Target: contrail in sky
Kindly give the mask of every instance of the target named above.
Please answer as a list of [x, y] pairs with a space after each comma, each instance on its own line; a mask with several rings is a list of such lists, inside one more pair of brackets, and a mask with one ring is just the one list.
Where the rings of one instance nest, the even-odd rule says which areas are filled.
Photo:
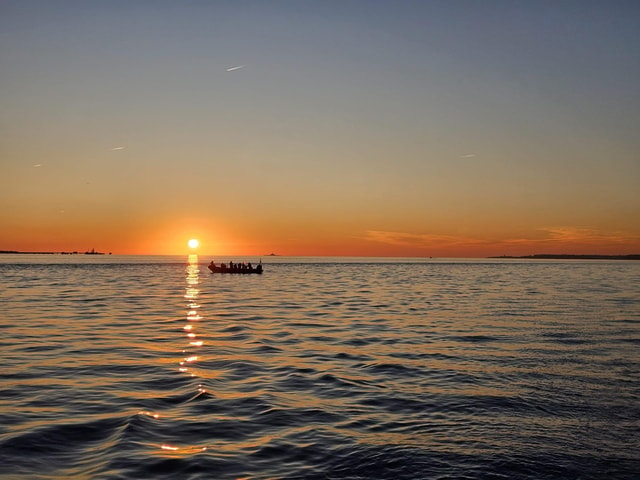
[[238, 65], [240, 66], [236, 66], [228, 68], [225, 70], [228, 72], [234, 71], [242, 68], [246, 66], [247, 65]]
[[124, 146], [120, 146], [110, 149], [113, 151], [117, 150], [121, 150], [125, 148]]
[[36, 167], [40, 167], [43, 165], [41, 164], [36, 164], [32, 166], [35, 168]]
[[476, 154], [464, 154], [466, 155], [461, 155], [460, 158], [471, 158], [476, 156]]

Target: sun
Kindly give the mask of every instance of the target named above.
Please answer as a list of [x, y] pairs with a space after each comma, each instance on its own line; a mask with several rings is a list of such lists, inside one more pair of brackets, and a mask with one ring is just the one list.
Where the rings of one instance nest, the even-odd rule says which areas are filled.
[[193, 249], [197, 248], [199, 246], [199, 242], [198, 240], [194, 238], [195, 239], [190, 239], [188, 242], [188, 246]]

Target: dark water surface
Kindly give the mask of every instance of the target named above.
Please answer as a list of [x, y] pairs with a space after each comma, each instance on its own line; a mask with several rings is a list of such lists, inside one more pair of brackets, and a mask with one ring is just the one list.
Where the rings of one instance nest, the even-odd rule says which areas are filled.
[[269, 259], [263, 275], [211, 275], [205, 268], [208, 258], [135, 257], [31, 256], [3, 255], [0, 264], [0, 477], [17, 479], [640, 479], [640, 262], [578, 261], [378, 261], [371, 259]]

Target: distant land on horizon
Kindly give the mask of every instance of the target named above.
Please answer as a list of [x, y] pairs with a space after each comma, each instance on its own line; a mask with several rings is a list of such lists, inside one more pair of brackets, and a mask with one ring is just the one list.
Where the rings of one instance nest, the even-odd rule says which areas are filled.
[[[46, 251], [48, 252], [43, 251], [37, 252], [39, 251], [33, 251], [29, 252], [9, 250], [0, 250], [0, 254], [23, 254], [46, 255], [105, 255], [105, 253], [95, 251], [93, 248], [92, 250], [83, 252], [76, 251], [68, 252], [58, 252]], [[111, 252], [108, 254], [111, 255]]]
[[640, 260], [640, 254], [616, 255], [579, 254], [533, 254], [535, 255], [519, 256], [510, 256], [506, 255], [487, 257], [491, 258], [520, 259], [587, 259], [600, 260], [598, 259], [607, 260]]

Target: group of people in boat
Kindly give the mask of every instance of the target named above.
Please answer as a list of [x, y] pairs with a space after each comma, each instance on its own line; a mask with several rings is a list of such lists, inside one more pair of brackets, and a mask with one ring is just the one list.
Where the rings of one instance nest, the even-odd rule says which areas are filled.
[[253, 272], [260, 273], [262, 272], [262, 264], [260, 263], [254, 268], [251, 263], [244, 263], [246, 262], [236, 263], [230, 261], [228, 267], [225, 263], [221, 263], [218, 267], [213, 260], [212, 260], [208, 267], [212, 272], [219, 271], [233, 272], [242, 273], [249, 273]]

